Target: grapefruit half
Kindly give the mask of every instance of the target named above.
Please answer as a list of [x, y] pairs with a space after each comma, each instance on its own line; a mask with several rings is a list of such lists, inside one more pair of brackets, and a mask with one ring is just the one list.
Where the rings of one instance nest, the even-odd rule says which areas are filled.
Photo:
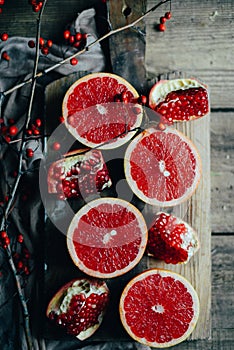
[[[62, 108], [65, 124], [70, 133], [79, 141], [83, 144], [91, 148], [98, 147], [102, 149], [110, 149], [118, 147], [131, 139], [136, 132], [136, 128], [140, 127], [142, 120], [142, 107], [137, 102], [139, 96], [135, 88], [124, 79], [118, 75], [107, 73], [94, 73], [83, 77], [78, 80], [68, 89], [63, 100]], [[120, 102], [123, 98], [128, 103], [115, 102], [117, 98]]]
[[161, 115], [162, 115], [164, 121], [170, 123], [178, 121], [188, 121], [194, 119], [200, 118], [208, 114], [210, 110], [208, 87], [204, 84], [195, 79], [176, 79], [172, 80], [161, 80], [152, 87], [149, 96], [149, 106]]
[[124, 274], [133, 268], [140, 260], [144, 253], [147, 242], [147, 227], [144, 219], [139, 210], [125, 200], [109, 197], [93, 200], [80, 209], [74, 217], [69, 227], [67, 235], [67, 244], [68, 250], [75, 265], [82, 271], [91, 276], [102, 278], [112, 278]]
[[121, 322], [129, 335], [135, 340], [150, 347], [163, 348], [169, 347], [177, 344], [183, 341], [190, 335], [194, 328], [198, 319], [199, 313], [199, 300], [196, 292], [192, 286], [185, 278], [178, 274], [173, 272], [161, 269], [152, 269], [143, 272], [131, 280], [127, 285], [122, 293], [119, 306]]
[[134, 138], [130, 143], [126, 151], [124, 161], [125, 176], [128, 183], [133, 192], [143, 201], [152, 205], [157, 205], [161, 207], [175, 206], [188, 199], [194, 192], [199, 182], [201, 175], [201, 161], [197, 150], [193, 143], [182, 133], [172, 128], [167, 127], [164, 131], [153, 128], [147, 129]]

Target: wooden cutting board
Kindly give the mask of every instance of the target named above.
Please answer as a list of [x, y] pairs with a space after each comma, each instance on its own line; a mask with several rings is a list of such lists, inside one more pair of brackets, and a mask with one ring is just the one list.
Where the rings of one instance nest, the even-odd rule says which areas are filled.
[[[197, 147], [201, 157], [203, 173], [201, 181], [197, 190], [189, 201], [175, 209], [176, 214], [182, 218], [195, 228], [198, 234], [201, 244], [201, 248], [194, 258], [186, 265], [175, 266], [162, 263], [148, 257], [146, 264], [148, 268], [157, 267], [169, 269], [181, 274], [188, 279], [197, 291], [200, 301], [200, 316], [196, 328], [189, 339], [206, 339], [210, 337], [211, 331], [211, 320], [210, 316], [211, 306], [211, 240], [210, 217], [210, 116], [198, 120], [175, 125], [175, 127], [191, 139]], [[147, 80], [147, 73], [145, 70], [145, 45], [151, 45], [148, 36], [143, 34], [146, 26], [144, 22], [140, 22], [137, 26], [136, 30], [129, 29], [110, 38], [110, 54], [114, 73], [118, 74], [132, 83], [139, 91], [146, 92], [158, 79], [171, 79], [180, 77], [184, 77], [184, 74], [177, 72], [156, 76], [151, 80]], [[139, 0], [135, 1], [131, 0], [123, 1], [110, 0], [109, 5], [110, 21], [114, 29], [129, 23], [140, 16], [147, 10], [147, 2], [143, 0]], [[123, 8], [127, 5], [131, 10], [131, 14], [126, 18], [123, 14]], [[155, 22], [165, 8], [155, 13]], [[155, 210], [152, 206], [148, 206], [147, 210], [151, 213]]]

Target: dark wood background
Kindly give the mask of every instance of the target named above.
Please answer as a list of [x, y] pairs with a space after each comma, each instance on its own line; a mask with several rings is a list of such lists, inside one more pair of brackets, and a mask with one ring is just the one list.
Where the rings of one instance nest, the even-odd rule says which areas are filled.
[[[173, 17], [166, 33], [161, 36], [155, 36], [151, 43], [147, 42], [148, 48], [154, 55], [158, 65], [158, 74], [175, 69], [180, 69], [192, 72], [209, 84], [211, 91], [212, 108], [210, 133], [211, 141], [211, 217], [212, 239], [212, 339], [194, 341], [176, 346], [175, 349], [198, 350], [208, 349], [219, 350], [230, 350], [234, 348], [234, 225], [233, 213], [234, 209], [233, 200], [234, 170], [233, 152], [234, 146], [234, 100], [233, 96], [234, 88], [234, 0], [222, 0], [196, 0], [184, 1], [172, 1]], [[98, 3], [100, 1], [82, 0], [49, 0], [46, 9], [42, 25], [42, 36], [60, 43], [64, 27], [76, 17], [77, 13]], [[27, 1], [6, 0], [0, 19], [0, 33], [7, 31], [10, 36], [24, 36], [31, 37], [35, 36], [37, 14], [33, 13]], [[155, 16], [148, 23], [148, 29], [151, 35], [159, 17]], [[146, 52], [148, 59], [150, 54]]]

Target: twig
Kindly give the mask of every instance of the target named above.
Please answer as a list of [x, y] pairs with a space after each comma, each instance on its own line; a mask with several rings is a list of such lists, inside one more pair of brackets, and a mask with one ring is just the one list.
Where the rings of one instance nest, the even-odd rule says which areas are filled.
[[83, 54], [88, 51], [89, 51], [89, 49], [111, 36], [125, 30], [136, 26], [136, 24], [143, 20], [145, 18], [163, 4], [168, 2], [171, 0], [162, 0], [156, 5], [150, 9], [141, 16], [131, 23], [116, 29], [114, 29], [109, 32], [103, 36], [101, 38], [97, 39], [88, 45], [83, 49], [57, 63], [41, 72], [37, 73], [35, 77], [34, 76], [13, 87], [8, 90], [4, 92], [4, 95], [7, 95], [20, 88], [26, 84], [31, 83], [33, 79], [33, 77], [37, 79], [60, 67], [62, 65], [68, 62], [73, 58], [77, 57]]
[[[35, 61], [34, 62], [33, 75], [30, 81], [32, 83], [31, 87], [29, 104], [26, 119], [24, 125], [19, 154], [19, 159], [17, 176], [13, 185], [9, 199], [4, 212], [4, 215], [1, 222], [0, 229], [1, 231], [5, 229], [7, 224], [7, 220], [10, 213], [14, 198], [18, 188], [21, 177], [23, 173], [22, 170], [23, 164], [24, 150], [26, 142], [25, 135], [30, 121], [35, 91], [37, 75], [38, 64], [39, 58], [39, 41], [41, 29], [41, 20], [43, 13], [47, 0], [44, 0], [43, 5], [39, 14], [37, 21], [36, 51]], [[14, 276], [19, 297], [22, 309], [24, 321], [24, 326], [27, 345], [28, 350], [32, 350], [33, 348], [31, 333], [30, 328], [30, 323], [28, 310], [27, 305], [21, 285], [20, 277], [18, 276], [16, 268], [14, 263], [10, 246], [6, 249], [8, 257], [10, 266]], [[3, 95], [0, 96], [3, 98]]]

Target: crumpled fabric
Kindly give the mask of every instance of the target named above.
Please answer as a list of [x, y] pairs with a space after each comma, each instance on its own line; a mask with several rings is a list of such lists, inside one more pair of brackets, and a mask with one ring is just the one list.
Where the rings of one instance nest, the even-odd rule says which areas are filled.
[[[94, 343], [90, 341], [84, 344], [73, 340], [65, 342], [61, 340], [45, 339], [38, 329], [38, 325], [41, 321], [34, 308], [30, 308], [37, 305], [37, 297], [41, 292], [40, 288], [42, 284], [41, 270], [43, 266], [43, 259], [40, 254], [43, 250], [43, 226], [40, 221], [44, 218], [44, 210], [40, 197], [38, 182], [38, 173], [39, 163], [43, 156], [41, 141], [28, 141], [27, 147], [36, 149], [34, 156], [23, 164], [25, 172], [21, 179], [13, 209], [10, 215], [8, 225], [8, 234], [13, 242], [18, 234], [22, 233], [24, 237], [24, 243], [30, 254], [30, 266], [31, 272], [25, 287], [25, 296], [28, 301], [29, 310], [33, 310], [31, 314], [31, 327], [33, 338], [33, 349], [38, 350], [121, 350], [146, 350], [150, 348], [134, 342], [104, 342]], [[14, 279], [10, 270], [4, 250], [0, 248], [0, 350], [27, 350], [20, 305]], [[28, 48], [28, 41], [35, 38], [11, 37], [5, 42], [0, 42], [0, 57], [5, 50], [10, 57], [10, 61], [0, 60], [0, 92], [4, 92], [23, 81], [31, 77], [34, 61], [35, 49]], [[78, 57], [79, 65], [73, 66], [68, 63], [59, 67], [54, 71], [42, 78], [38, 79], [32, 112], [32, 120], [42, 117], [44, 110], [44, 90], [47, 84], [56, 79], [78, 71], [96, 72], [105, 70], [105, 59], [100, 45], [98, 44], [88, 51]], [[31, 86], [27, 84], [5, 96], [2, 104], [0, 117], [4, 120], [5, 125], [9, 125], [10, 119], [13, 119], [20, 133], [14, 138], [20, 137], [27, 112]], [[5, 198], [14, 182], [13, 174], [16, 169], [18, 158], [17, 151], [18, 143], [10, 145], [0, 137], [0, 218], [3, 214], [3, 203]], [[97, 34], [94, 9], [88, 9], [79, 14], [70, 29], [77, 32], [88, 33], [87, 45], [97, 39]], [[69, 46], [54, 44], [47, 56], [40, 55], [38, 71], [42, 71], [64, 58], [74, 53], [76, 49]]]

